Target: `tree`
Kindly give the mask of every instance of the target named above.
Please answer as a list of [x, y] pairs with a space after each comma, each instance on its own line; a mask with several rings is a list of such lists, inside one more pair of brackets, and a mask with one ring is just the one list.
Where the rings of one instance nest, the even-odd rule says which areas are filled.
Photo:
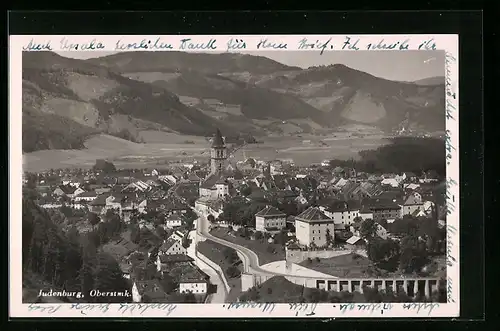
[[80, 238], [80, 234], [76, 226], [74, 225], [73, 225], [67, 230], [66, 235], [67, 239], [68, 237], [69, 242], [74, 243], [79, 243]]
[[240, 237], [247, 238], [250, 236], [250, 230], [245, 227], [240, 227], [237, 231], [237, 232]]
[[87, 216], [87, 219], [90, 224], [94, 227], [100, 222], [100, 218], [96, 213], [90, 212], [89, 212]]
[[327, 228], [326, 231], [326, 243], [327, 247], [330, 247], [333, 243], [333, 238], [332, 236], [329, 228]]
[[197, 218], [197, 215], [190, 209], [188, 209], [185, 214], [182, 215], [181, 220], [182, 223], [184, 227], [188, 232], [193, 230], [194, 228], [194, 222]]
[[379, 292], [377, 288], [373, 288], [366, 286], [363, 289], [363, 294], [368, 303], [378, 303], [383, 302], [382, 296]]
[[130, 239], [133, 243], [138, 244], [139, 244], [141, 238], [140, 229], [139, 225], [136, 224], [131, 228]]
[[81, 290], [85, 297], [86, 301], [93, 302], [94, 298], [90, 296], [90, 291], [95, 288], [94, 285], [94, 281], [93, 270], [96, 264], [96, 249], [91, 242], [86, 242], [82, 248], [81, 254], [82, 258], [82, 264], [79, 273], [79, 278], [81, 286]]
[[182, 245], [185, 249], [189, 248], [189, 247], [191, 244], [191, 240], [187, 234], [182, 238]]
[[428, 254], [425, 248], [425, 243], [419, 241], [419, 239], [413, 235], [406, 235], [401, 241], [401, 251], [399, 267], [402, 272], [406, 273], [419, 272], [422, 268], [428, 261]]
[[239, 277], [241, 273], [239, 269], [236, 266], [232, 265], [226, 269], [226, 273], [230, 278], [234, 278]]
[[260, 297], [258, 289], [255, 286], [251, 288], [242, 296], [242, 301], [245, 301], [256, 302]]
[[380, 238], [375, 238], [369, 242], [367, 248], [367, 252], [369, 259], [379, 266], [383, 268], [388, 270], [393, 271], [397, 269], [397, 262], [399, 257], [400, 249], [398, 242], [390, 239], [385, 240]]
[[341, 293], [340, 291], [341, 302], [352, 302], [354, 297], [354, 294], [350, 292], [346, 291], [342, 291]]
[[211, 223], [215, 223], [215, 218], [211, 213], [209, 216], [208, 214], [207, 220]]
[[226, 247], [223, 252], [224, 257], [227, 262], [231, 264], [232, 264], [239, 260], [239, 258], [236, 251], [233, 249], [229, 247]]
[[256, 231], [254, 235], [256, 240], [262, 240], [264, 237], [263, 233], [260, 231]]
[[281, 245], [285, 245], [288, 240], [288, 232], [285, 230], [281, 230], [279, 233], [275, 234], [274, 239], [274, 243]]
[[[94, 274], [94, 288], [102, 292], [123, 292], [127, 290], [130, 292], [131, 290], [130, 286], [123, 276], [118, 264], [114, 258], [107, 254], [103, 253], [99, 253], [97, 256], [97, 263]], [[121, 296], [96, 297], [96, 302], [117, 303], [126, 301], [128, 298]]]
[[95, 165], [93, 166], [93, 170], [96, 171], [102, 171], [103, 173], [108, 174], [116, 172], [116, 168], [113, 163], [107, 161], [103, 159], [97, 159]]
[[178, 286], [178, 285], [170, 275], [166, 274], [164, 274], [161, 280], [161, 284], [164, 291], [164, 292], [168, 294], [174, 291]]
[[369, 241], [375, 237], [377, 228], [377, 223], [372, 219], [366, 219], [365, 221], [361, 223], [360, 230], [359, 230], [361, 238]]
[[246, 197], [250, 196], [252, 193], [252, 188], [250, 186], [246, 185], [244, 185], [240, 190], [241, 194]]
[[158, 237], [163, 238], [161, 239], [165, 238], [166, 232], [164, 228], [162, 227], [164, 226], [157, 226], [155, 230]]

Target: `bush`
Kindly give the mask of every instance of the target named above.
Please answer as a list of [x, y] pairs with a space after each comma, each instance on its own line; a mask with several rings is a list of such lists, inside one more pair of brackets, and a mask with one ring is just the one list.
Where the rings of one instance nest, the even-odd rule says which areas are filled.
[[316, 262], [320, 263], [318, 262], [320, 262], [320, 258], [318, 257], [315, 258]]
[[236, 267], [235, 266], [231, 266], [226, 269], [226, 274], [231, 278], [235, 278], [240, 276], [241, 274], [240, 270]]

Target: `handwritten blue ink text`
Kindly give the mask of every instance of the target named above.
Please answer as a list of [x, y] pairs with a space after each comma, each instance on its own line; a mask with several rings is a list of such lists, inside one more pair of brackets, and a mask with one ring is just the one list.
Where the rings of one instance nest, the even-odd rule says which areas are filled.
[[182, 39], [180, 44], [179, 49], [184, 50], [213, 50], [217, 49], [216, 43], [216, 39], [210, 39], [208, 42], [204, 43], [197, 43], [193, 42], [191, 38], [187, 38], [189, 39]]
[[320, 55], [322, 55], [327, 48], [332, 49], [334, 48], [334, 46], [330, 44], [331, 40], [331, 38], [325, 41], [316, 40], [315, 42], [311, 42], [305, 38], [304, 38], [299, 41], [299, 45], [298, 48], [301, 49], [311, 49], [320, 50]]
[[52, 51], [52, 47], [51, 46], [50, 41], [48, 41], [44, 43], [39, 43], [34, 41], [34, 39], [31, 39], [29, 43], [21, 49], [24, 51]]

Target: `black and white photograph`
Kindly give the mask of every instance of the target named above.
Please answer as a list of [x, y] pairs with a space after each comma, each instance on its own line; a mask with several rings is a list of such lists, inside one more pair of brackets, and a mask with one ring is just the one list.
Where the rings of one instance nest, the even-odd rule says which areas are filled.
[[439, 50], [306, 52], [298, 50], [194, 53], [178, 51], [77, 52], [51, 51], [22, 52], [22, 303], [172, 303], [225, 304], [254, 303], [447, 303], [447, 200], [445, 51]]

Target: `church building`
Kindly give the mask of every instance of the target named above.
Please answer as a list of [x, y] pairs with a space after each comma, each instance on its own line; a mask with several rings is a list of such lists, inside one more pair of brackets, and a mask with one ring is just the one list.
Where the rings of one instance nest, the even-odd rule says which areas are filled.
[[221, 133], [218, 128], [212, 142], [210, 155], [211, 157], [210, 163], [211, 169], [210, 173], [200, 185], [199, 192], [200, 197], [204, 200], [212, 200], [221, 199], [229, 195], [229, 184], [227, 180], [227, 176], [225, 174], [226, 164], [228, 157], [227, 149]]

